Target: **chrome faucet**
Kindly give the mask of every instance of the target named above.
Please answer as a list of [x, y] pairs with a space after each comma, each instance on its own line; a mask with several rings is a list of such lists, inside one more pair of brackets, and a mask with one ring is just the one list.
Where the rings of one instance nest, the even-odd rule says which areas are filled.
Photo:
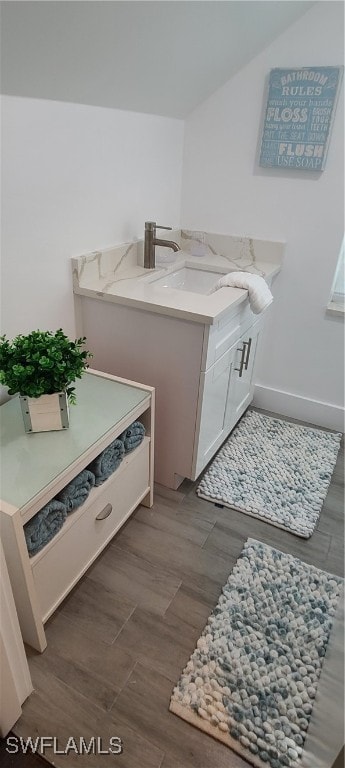
[[179, 245], [173, 241], [156, 238], [156, 229], [172, 230], [172, 227], [159, 226], [155, 222], [147, 221], [145, 225], [144, 254], [144, 267], [150, 269], [155, 267], [155, 245], [171, 248], [175, 252], [181, 250]]

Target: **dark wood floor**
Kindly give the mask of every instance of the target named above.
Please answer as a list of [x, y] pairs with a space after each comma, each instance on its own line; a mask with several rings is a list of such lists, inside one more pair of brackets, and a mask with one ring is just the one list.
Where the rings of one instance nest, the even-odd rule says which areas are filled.
[[[248, 768], [248, 763], [217, 741], [189, 725], [167, 711], [172, 689], [188, 659], [225, 582], [247, 538], [253, 537], [299, 557], [309, 563], [338, 575], [343, 575], [344, 557], [344, 451], [342, 445], [327, 497], [315, 532], [308, 541], [228, 508], [219, 508], [195, 495], [196, 484], [186, 480], [176, 493], [157, 485], [153, 509], [139, 508], [46, 625], [48, 648], [42, 655], [28, 649], [30, 667], [35, 691], [24, 705], [22, 716], [14, 728], [16, 734], [24, 736], [56, 736], [61, 747], [69, 737], [101, 737], [103, 750], [108, 747], [110, 737], [119, 736], [123, 743], [123, 755], [77, 756], [72, 752], [67, 756], [49, 756], [56, 766], [99, 768], [118, 765], [124, 768]], [[25, 764], [26, 768], [39, 768], [42, 764], [39, 758], [11, 758], [4, 754], [4, 741], [0, 750], [3, 768]]]

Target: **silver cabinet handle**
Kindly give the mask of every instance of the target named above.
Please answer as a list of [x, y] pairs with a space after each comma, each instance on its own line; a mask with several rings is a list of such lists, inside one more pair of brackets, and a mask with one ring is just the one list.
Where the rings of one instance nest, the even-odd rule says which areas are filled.
[[241, 348], [237, 348], [237, 351], [240, 351], [241, 353], [240, 367], [233, 369], [239, 372], [239, 377], [242, 377], [243, 372], [243, 368], [245, 364], [244, 362], [246, 350], [247, 342], [243, 342], [243, 346], [241, 350]]
[[248, 342], [244, 342], [247, 346], [247, 351], [246, 358], [244, 363], [244, 367], [246, 371], [247, 370], [249, 361], [251, 348], [252, 343], [252, 339], [250, 336]]
[[112, 511], [112, 505], [109, 503], [108, 503], [101, 512], [99, 512], [95, 519], [97, 520], [101, 520], [105, 519], [110, 516], [110, 515]]

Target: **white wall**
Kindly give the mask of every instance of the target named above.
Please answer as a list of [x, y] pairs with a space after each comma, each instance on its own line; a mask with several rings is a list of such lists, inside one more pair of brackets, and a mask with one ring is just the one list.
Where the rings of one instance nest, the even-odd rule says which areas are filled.
[[[270, 69], [276, 67], [339, 65], [343, 64], [343, 3], [319, 2], [241, 71], [190, 115], [186, 122], [181, 225], [187, 228], [287, 241], [283, 271], [274, 285], [275, 302], [261, 347], [255, 400], [264, 407], [311, 421], [317, 417], [320, 424], [342, 427], [338, 407], [343, 403], [343, 319], [326, 315], [325, 308], [328, 301], [343, 235], [344, 219], [344, 202], [343, 183], [344, 167], [343, 98], [339, 101], [325, 171], [319, 173], [260, 168], [257, 163], [265, 86]], [[322, 406], [310, 401], [321, 401]]]
[[184, 121], [144, 114], [59, 102], [11, 97], [2, 97], [2, 199], [2, 332], [11, 337], [37, 328], [54, 330], [60, 326], [73, 338], [75, 331], [70, 257], [143, 237], [145, 220], [156, 220], [163, 224], [180, 227], [180, 211]]

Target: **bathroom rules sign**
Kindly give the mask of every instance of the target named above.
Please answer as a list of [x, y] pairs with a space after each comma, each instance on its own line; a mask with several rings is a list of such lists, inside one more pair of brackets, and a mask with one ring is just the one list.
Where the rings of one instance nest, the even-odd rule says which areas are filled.
[[320, 171], [324, 169], [333, 120], [344, 67], [304, 67], [291, 69], [273, 69], [270, 73], [267, 103], [265, 115], [259, 165], [269, 167], [295, 168], [302, 170]]

